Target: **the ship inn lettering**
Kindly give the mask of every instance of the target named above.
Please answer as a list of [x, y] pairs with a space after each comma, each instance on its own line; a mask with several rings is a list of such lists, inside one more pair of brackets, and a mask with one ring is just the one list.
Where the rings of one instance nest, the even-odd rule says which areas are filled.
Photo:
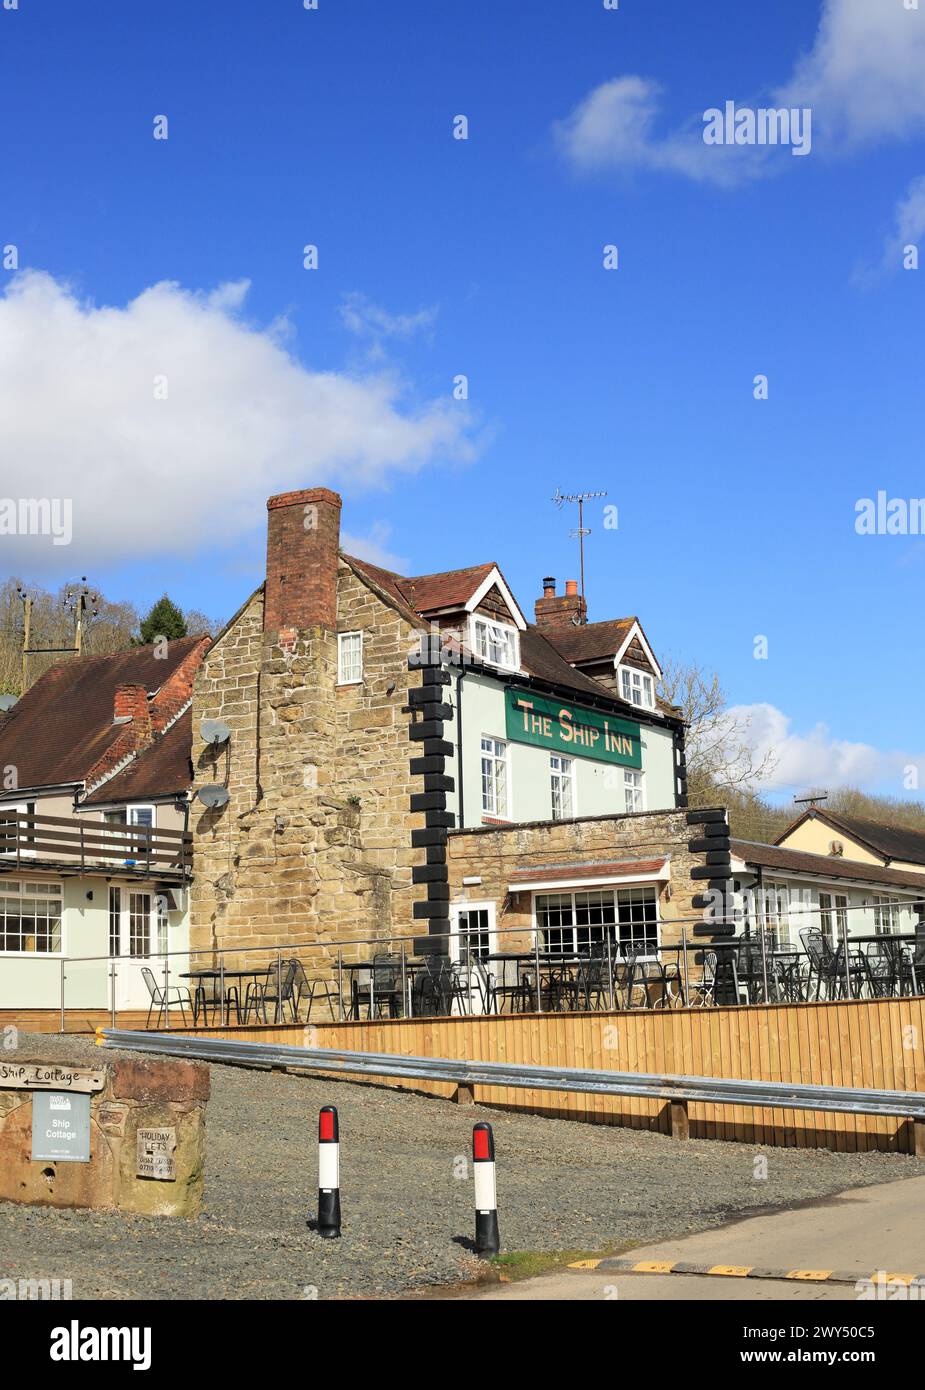
[[628, 767], [640, 768], [642, 764], [641, 734], [639, 725], [599, 711], [568, 704], [510, 687], [506, 691], [506, 730], [508, 739], [546, 748], [552, 752], [615, 763]]

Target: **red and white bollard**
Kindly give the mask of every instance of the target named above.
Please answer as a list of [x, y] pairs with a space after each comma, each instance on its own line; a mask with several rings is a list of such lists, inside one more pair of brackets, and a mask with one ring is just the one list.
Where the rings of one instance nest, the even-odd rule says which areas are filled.
[[319, 1113], [319, 1142], [318, 1175], [319, 1183], [317, 1233], [324, 1238], [337, 1238], [341, 1236], [341, 1220], [339, 1178], [339, 1132], [337, 1110], [332, 1106], [324, 1106]]
[[497, 1211], [497, 1202], [493, 1132], [490, 1124], [483, 1122], [475, 1125], [473, 1129], [473, 1158], [476, 1224], [475, 1236], [476, 1252], [480, 1258], [499, 1254], [500, 1244]]

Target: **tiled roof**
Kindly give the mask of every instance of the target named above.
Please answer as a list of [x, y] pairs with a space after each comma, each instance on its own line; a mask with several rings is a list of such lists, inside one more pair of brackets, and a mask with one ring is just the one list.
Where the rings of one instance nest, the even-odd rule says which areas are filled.
[[188, 708], [170, 728], [139, 755], [128, 767], [99, 786], [82, 804], [91, 805], [127, 801], [138, 801], [187, 791], [193, 780], [191, 757], [192, 735], [192, 711]]
[[793, 829], [807, 819], [818, 819], [830, 826], [837, 832], [841, 831], [862, 842], [886, 858], [922, 864], [925, 873], [925, 833], [898, 826], [888, 826], [863, 818], [845, 816], [822, 807], [809, 809], [788, 826], [778, 838], [777, 843], [791, 833]]
[[531, 624], [521, 636], [521, 663], [529, 674], [547, 682], [568, 687], [580, 692], [609, 700], [613, 703], [636, 713], [635, 707], [617, 698], [613, 692], [570, 665], [553, 644], [549, 633]]
[[203, 639], [195, 636], [169, 642], [166, 647], [144, 646], [107, 656], [72, 659], [52, 667], [20, 698], [0, 724], [0, 766], [15, 766], [20, 789], [81, 782], [119, 738], [124, 726], [113, 724], [115, 687], [124, 683], [140, 684], [150, 693], [160, 688]]
[[748, 864], [798, 874], [807, 874], [821, 877], [920, 889], [925, 893], [925, 875], [849, 860], [839, 857], [787, 849], [780, 846], [739, 840], [731, 840], [731, 853]]
[[488, 575], [496, 566], [491, 562], [455, 570], [419, 576], [406, 577], [381, 568], [361, 559], [347, 556], [349, 563], [367, 574], [375, 583], [422, 615], [446, 608], [464, 607]]
[[[351, 556], [343, 556], [347, 563], [405, 610], [422, 617], [440, 608], [463, 607], [485, 578], [496, 566], [493, 562], [439, 574], [407, 578]], [[578, 695], [593, 696], [638, 717], [639, 709], [617, 697], [614, 692], [573, 667], [562, 651], [558, 630], [544, 629], [529, 624], [520, 635], [521, 664], [527, 674], [546, 683], [574, 691]], [[600, 629], [613, 628], [615, 624], [602, 623], [590, 626]], [[632, 623], [633, 619], [618, 621]]]
[[570, 664], [613, 658], [626, 638], [635, 620], [633, 616], [606, 621], [550, 628], [547, 635], [560, 653]]

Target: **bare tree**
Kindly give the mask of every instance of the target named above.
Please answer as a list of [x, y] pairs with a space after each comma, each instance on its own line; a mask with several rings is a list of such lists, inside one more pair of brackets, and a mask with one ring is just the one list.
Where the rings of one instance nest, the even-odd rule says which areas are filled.
[[717, 792], [754, 793], [760, 784], [773, 770], [777, 759], [771, 750], [759, 759], [748, 738], [750, 719], [730, 714], [727, 698], [716, 673], [710, 674], [696, 665], [669, 660], [664, 663], [660, 694], [670, 704], [676, 707], [687, 724], [687, 761], [689, 793], [692, 806], [716, 800]]
[[[73, 645], [75, 631], [74, 612], [65, 605], [65, 585], [55, 595], [35, 584], [24, 584], [15, 577], [0, 583], [0, 691], [21, 694], [22, 666], [23, 607], [18, 590], [23, 587], [32, 599], [30, 647], [67, 649]], [[113, 602], [100, 595], [94, 611], [89, 609], [84, 613], [82, 647], [83, 656], [106, 655], [129, 648], [138, 624], [138, 613], [130, 602]], [[28, 685], [32, 684], [52, 665], [75, 658], [64, 650], [29, 656], [27, 670]]]

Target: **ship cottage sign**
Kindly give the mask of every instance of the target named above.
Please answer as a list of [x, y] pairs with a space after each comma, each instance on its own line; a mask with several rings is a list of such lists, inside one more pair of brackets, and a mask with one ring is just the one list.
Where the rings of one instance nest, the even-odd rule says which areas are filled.
[[509, 740], [546, 748], [552, 753], [588, 758], [638, 769], [642, 767], [641, 734], [639, 725], [602, 712], [556, 700], [512, 687], [506, 689], [506, 732]]

